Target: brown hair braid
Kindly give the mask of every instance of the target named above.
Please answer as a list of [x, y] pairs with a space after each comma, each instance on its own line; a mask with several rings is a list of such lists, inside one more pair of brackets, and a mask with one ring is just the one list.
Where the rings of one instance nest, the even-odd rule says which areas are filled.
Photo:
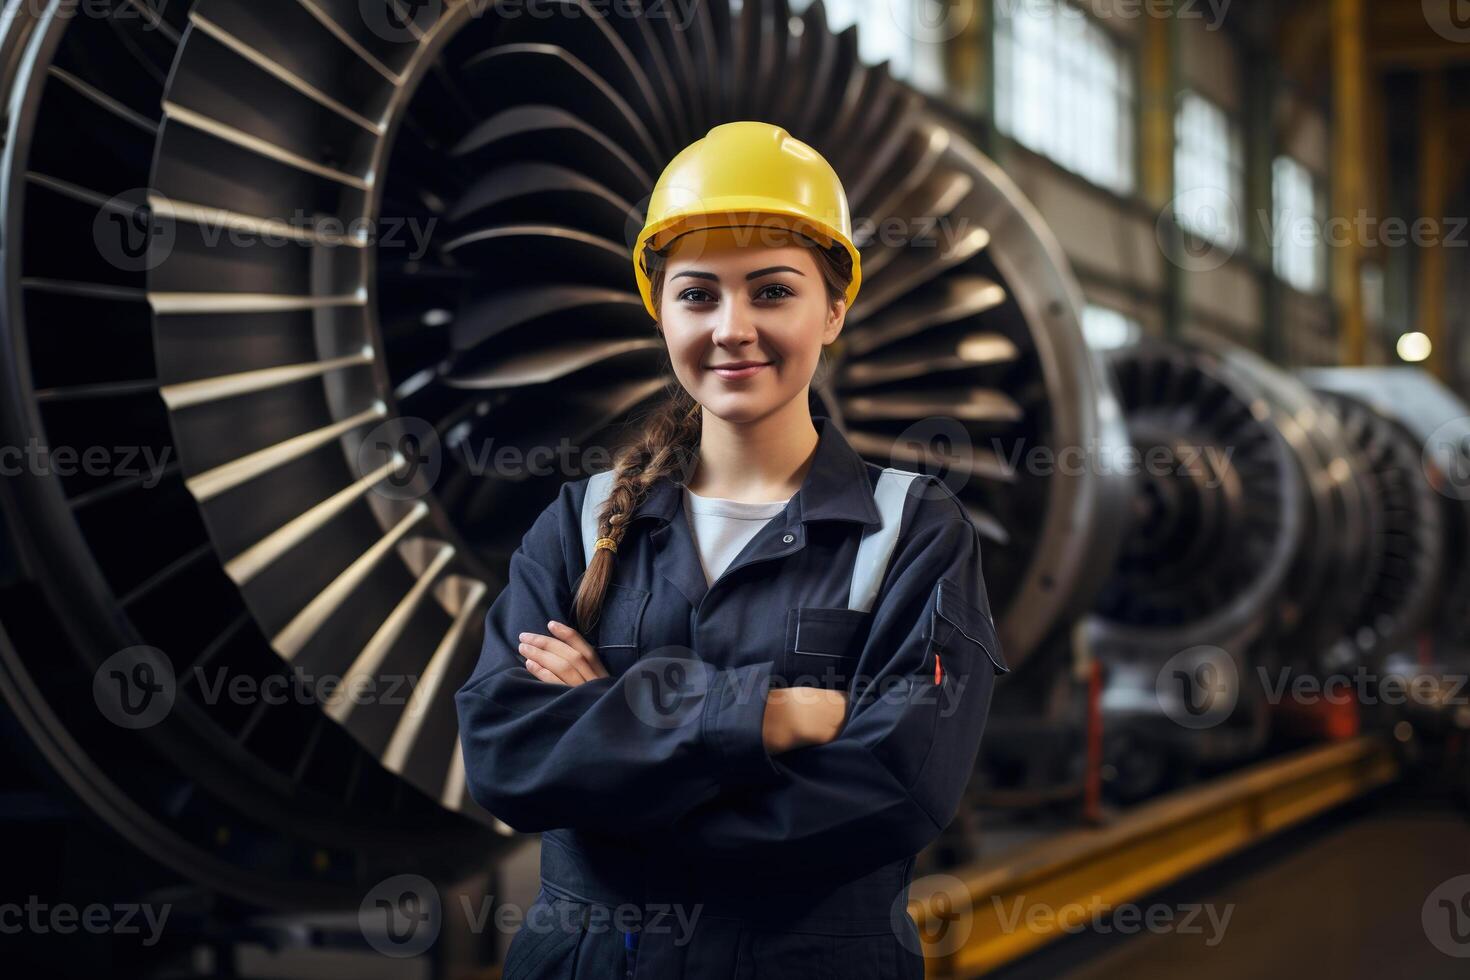
[[[615, 475], [609, 498], [598, 519], [597, 534], [620, 545], [632, 514], [661, 476], [669, 475], [684, 483], [694, 472], [702, 426], [702, 408], [670, 371], [667, 397], [647, 417], [637, 440], [620, 451], [614, 463]], [[572, 607], [578, 629], [585, 637], [596, 626], [613, 569], [615, 553], [605, 548], [596, 550], [578, 586]], [[844, 297], [851, 278], [851, 256], [839, 242], [825, 248], [798, 233], [791, 240], [812, 248], [831, 304]], [[672, 241], [659, 250], [644, 247], [644, 265], [649, 275], [652, 301], [660, 314], [663, 288]], [[825, 356], [818, 371], [826, 367]]]

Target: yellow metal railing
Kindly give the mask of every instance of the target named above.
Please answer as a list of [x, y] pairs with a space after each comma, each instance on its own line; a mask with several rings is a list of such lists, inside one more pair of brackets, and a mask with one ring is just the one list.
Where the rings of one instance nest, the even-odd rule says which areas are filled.
[[909, 907], [925, 946], [928, 977], [975, 977], [1075, 931], [1101, 911], [1116, 908], [1291, 826], [1395, 779], [1398, 767], [1386, 743], [1378, 736], [1367, 736], [1302, 751], [1134, 808], [1107, 826], [1069, 831], [970, 867], [914, 880]]

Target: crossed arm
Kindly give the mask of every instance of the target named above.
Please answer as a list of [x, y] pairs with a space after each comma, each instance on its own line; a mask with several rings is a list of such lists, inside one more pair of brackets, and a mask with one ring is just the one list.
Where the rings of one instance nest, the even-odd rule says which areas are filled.
[[[771, 688], [774, 661], [720, 669], [700, 660], [648, 656], [614, 679], [583, 637], [555, 619], [572, 606], [554, 516], [543, 515], [511, 561], [511, 583], [488, 611], [482, 660], [456, 696], [469, 792], [483, 807], [525, 833], [567, 826], [630, 836], [658, 830], [664, 843], [704, 859], [800, 861], [804, 867], [872, 868], [923, 849], [953, 816], [973, 768], [993, 686], [992, 660], [1003, 670], [985, 599], [977, 533], [956, 506], [956, 517], [931, 520], [901, 543], [882, 587], [855, 673], [865, 682], [846, 705], [840, 692]], [[670, 677], [694, 678], [671, 702]], [[943, 681], [934, 667], [942, 649]]]
[[[846, 713], [847, 699], [844, 692], [812, 687], [771, 688], [767, 693], [762, 726], [762, 743], [771, 756], [810, 745], [824, 744], [836, 738]], [[548, 633], [520, 632], [518, 651], [531, 675], [546, 683], [575, 686], [609, 675], [590, 643], [569, 625], [553, 620], [547, 623]]]

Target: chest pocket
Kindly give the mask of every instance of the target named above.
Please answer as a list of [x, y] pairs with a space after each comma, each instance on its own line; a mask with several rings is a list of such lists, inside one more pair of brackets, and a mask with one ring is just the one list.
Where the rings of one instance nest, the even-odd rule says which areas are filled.
[[611, 676], [618, 676], [625, 672], [640, 656], [640, 630], [643, 614], [651, 595], [650, 591], [612, 584], [608, 585], [597, 626], [596, 648], [599, 656]]
[[836, 607], [793, 607], [788, 612], [781, 678], [787, 686], [805, 686], [836, 690], [846, 690], [853, 679], [866, 638], [870, 615], [865, 611]]

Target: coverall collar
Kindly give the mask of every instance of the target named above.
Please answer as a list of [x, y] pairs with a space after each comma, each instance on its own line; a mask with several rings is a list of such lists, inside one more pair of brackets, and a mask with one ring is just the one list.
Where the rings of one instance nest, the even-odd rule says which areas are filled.
[[[881, 524], [881, 518], [872, 497], [873, 491], [862, 457], [853, 449], [835, 424], [827, 416], [812, 416], [819, 437], [814, 459], [788, 511], [791, 516], [788, 525], [824, 520], [845, 520], [870, 525]], [[682, 505], [682, 484], [667, 475], [658, 479], [642, 502], [635, 508], [632, 520], [647, 516], [668, 523], [678, 514]]]

